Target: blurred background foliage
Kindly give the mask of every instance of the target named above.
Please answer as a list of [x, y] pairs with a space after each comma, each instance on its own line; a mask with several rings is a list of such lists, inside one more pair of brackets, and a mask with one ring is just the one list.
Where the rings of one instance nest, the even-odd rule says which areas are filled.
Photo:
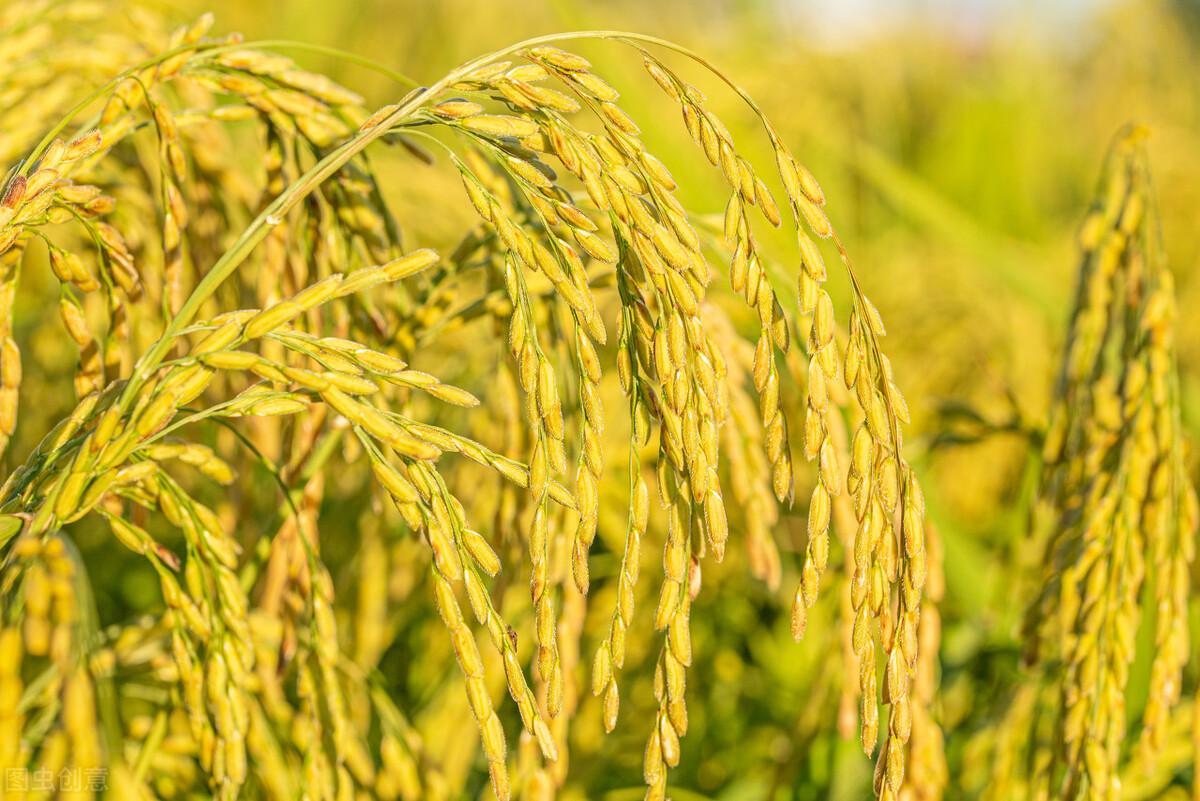
[[[661, 35], [699, 51], [750, 91], [826, 189], [830, 212], [889, 328], [887, 348], [915, 417], [908, 444], [945, 550], [941, 696], [936, 712], [947, 738], [948, 798], [977, 798], [988, 767], [976, 756], [1017, 674], [1023, 569], [1040, 557], [1024, 548], [1034, 449], [1052, 392], [1077, 264], [1075, 238], [1111, 135], [1130, 119], [1147, 124], [1168, 260], [1177, 278], [1185, 429], [1200, 434], [1200, 290], [1200, 4], [1195, 0], [1120, 0], [1110, 3], [912, 4], [739, 0], [585, 2], [581, 0], [393, 0], [253, 2], [191, 0], [162, 6], [171, 19], [215, 11], [218, 31], [240, 30], [248, 40], [288, 38], [343, 48], [427, 82], [474, 55], [538, 34], [571, 29], [621, 29]], [[859, 799], [869, 792], [871, 762], [835, 726], [842, 675], [827, 656], [838, 648], [835, 594], [820, 603], [800, 646], [789, 637], [786, 592], [768, 591], [733, 558], [708, 575], [693, 618], [696, 661], [688, 693], [693, 720], [671, 788], [675, 800]], [[322, 518], [323, 547], [337, 579], [376, 566], [386, 592], [389, 641], [378, 661], [395, 699], [469, 797], [488, 792], [448, 638], [436, 616], [416, 543], [393, 536], [354, 499], [365, 478], [357, 471], [329, 478], [347, 485]], [[605, 738], [598, 703], [586, 690], [590, 648], [581, 655], [584, 699], [573, 727], [570, 778], [563, 798], [639, 799], [641, 746], [653, 704], [650, 631], [631, 634], [628, 680], [618, 732]], [[700, 213], [722, 213], [721, 178], [692, 146], [673, 109], [633, 59], [615, 45], [587, 44], [578, 48], [622, 93], [624, 106], [643, 126], [645, 142], [678, 177], [683, 201]], [[451, 249], [470, 217], [454, 170], [381, 160], [378, 165], [409, 245]], [[155, 602], [154, 576], [135, 556], [120, 553], [91, 576], [104, 620]], [[589, 631], [598, 634], [607, 621], [623, 523], [615, 496], [597, 543]], [[296, 58], [383, 105], [406, 91], [383, 76], [332, 56], [297, 52]], [[710, 104], [750, 154], [769, 163], [770, 150], [747, 110], [694, 70], [679, 66], [710, 94]], [[51, 374], [61, 370], [63, 382], [30, 389], [26, 408], [63, 409], [73, 355], [55, 353], [60, 338], [49, 333], [29, 351]], [[449, 337], [416, 365], [479, 392], [486, 383], [464, 376], [499, 349], [464, 356]], [[784, 589], [794, 586], [804, 541], [803, 508], [783, 515], [776, 535], [784, 554]], [[1129, 781], [1126, 798], [1169, 797], [1188, 781], [1192, 768], [1184, 766], [1157, 781]], [[1136, 720], [1148, 671], [1134, 668], [1129, 714]], [[512, 609], [529, 605], [520, 578], [511, 581]], [[790, 236], [770, 240], [780, 258], [790, 258]], [[347, 629], [361, 600], [342, 596]], [[849, 297], [834, 279], [835, 301]]]

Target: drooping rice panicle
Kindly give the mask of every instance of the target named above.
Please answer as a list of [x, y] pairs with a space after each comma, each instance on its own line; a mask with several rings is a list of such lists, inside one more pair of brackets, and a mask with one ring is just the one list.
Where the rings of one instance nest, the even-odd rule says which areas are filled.
[[[756, 345], [745, 344], [717, 300], [724, 284], [699, 219], [679, 200], [676, 177], [647, 146], [618, 92], [585, 58], [558, 47], [569, 35], [542, 37], [479, 58], [369, 114], [357, 94], [263, 45], [209, 37], [210, 17], [166, 35], [79, 107], [61, 107], [26, 145], [0, 196], [0, 309], [10, 309], [29, 248], [45, 246], [59, 288], [59, 316], [79, 352], [74, 412], [27, 455], [0, 492], [14, 552], [40, 554], [92, 515], [104, 518], [114, 539], [150, 566], [162, 597], [160, 618], [139, 633], [158, 652], [143, 748], [123, 747], [122, 721], [102, 721], [114, 739], [95, 745], [88, 674], [56, 668], [75, 715], [54, 731], [78, 765], [111, 764], [138, 793], [157, 775], [225, 800], [262, 788], [286, 798], [302, 785], [315, 798], [451, 798], [445, 772], [372, 678], [399, 636], [389, 610], [397, 582], [431, 591], [462, 681], [495, 797], [551, 798], [566, 780], [589, 590], [610, 584], [616, 598], [591, 664], [604, 729], [616, 727], [629, 633], [656, 629], [652, 722], [642, 758], [647, 799], [665, 799], [689, 724], [687, 686], [703, 573], [745, 529], [751, 572], [774, 589], [786, 571], [776, 528], [797, 482], [790, 432], [803, 430], [803, 454], [816, 465], [792, 627], [799, 638], [831, 564], [831, 520], [852, 501], [856, 532], [845, 534], [852, 629], [846, 658], [857, 665], [863, 746], [875, 751], [880, 700], [890, 706], [875, 792], [884, 799], [910, 788], [939, 787], [937, 729], [928, 713], [937, 616], [922, 612], [926, 565], [922, 492], [902, 450], [907, 410], [880, 344], [884, 329], [824, 211], [824, 195], [759, 109], [788, 201], [786, 211], [701, 94], [654, 53], [682, 53], [748, 98], [708, 63], [668, 42], [625, 33], [578, 34], [630, 46], [682, 113], [689, 134], [729, 186], [724, 218], [729, 285], [757, 321]], [[446, 256], [405, 248], [367, 149], [381, 140], [426, 165], [446, 154], [479, 221]], [[611, 505], [605, 363], [614, 354], [629, 424], [615, 569], [598, 581], [588, 558]], [[370, 476], [377, 489], [353, 496], [379, 518], [363, 526], [357, 591], [339, 596], [321, 519]], [[493, 380], [457, 375], [436, 354], [473, 323], [491, 325], [504, 355]], [[0, 436], [13, 435], [22, 367], [8, 312], [0, 335]], [[852, 287], [847, 336], [840, 339], [819, 240], [835, 244]], [[758, 243], [754, 208], [770, 226], [796, 225], [800, 263], [787, 274]], [[26, 614], [22, 657], [44, 658], [50, 617]], [[511, 750], [501, 717], [500, 670], [528, 738]], [[245, 474], [267, 475], [280, 494], [269, 503], [237, 491]], [[643, 545], [662, 538], [658, 581], [639, 579]], [[247, 141], [262, 169], [249, 180], [234, 152]], [[790, 321], [779, 290], [796, 281], [800, 316]], [[526, 566], [531, 587], [521, 603], [505, 590]], [[459, 428], [474, 415], [501, 422], [497, 430]], [[498, 670], [478, 650], [476, 626], [486, 633]], [[795, 385], [802, 385], [804, 421], [790, 415]], [[22, 672], [0, 664], [0, 681], [16, 688]], [[407, 548], [401, 565], [386, 566], [391, 547]], [[233, 124], [253, 126], [253, 138], [226, 132]], [[883, 688], [876, 688], [877, 653], [884, 654]], [[13, 732], [25, 725], [22, 713], [1, 723]], [[850, 446], [843, 413], [859, 426]], [[534, 635], [522, 651], [517, 627]]]

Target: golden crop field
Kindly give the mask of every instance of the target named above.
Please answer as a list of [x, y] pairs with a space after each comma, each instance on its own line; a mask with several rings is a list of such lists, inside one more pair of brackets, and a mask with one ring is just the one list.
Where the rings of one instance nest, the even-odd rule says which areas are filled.
[[850, 801], [1131, 801], [1200, 798], [1200, 574], [1196, 561], [1200, 379], [1200, 140], [1200, 6], [1193, 0], [1074, 0], [1070, 3], [745, 0], [235, 2], [216, 0], [0, 0], [0, 801], [68, 799], [270, 801]]

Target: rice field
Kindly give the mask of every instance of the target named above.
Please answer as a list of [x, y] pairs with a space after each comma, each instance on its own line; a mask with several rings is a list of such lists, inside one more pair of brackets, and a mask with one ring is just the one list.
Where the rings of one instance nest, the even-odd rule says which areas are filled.
[[783, 3], [330, 3], [139, 3], [134, 0], [0, 0], [0, 799], [799, 801], [803, 799], [1200, 799], [1200, 668], [1197, 663], [1197, 417], [1200, 166], [1200, 10], [1186, 0], [1100, 3], [1056, 10], [1006, 3], [867, 11]]

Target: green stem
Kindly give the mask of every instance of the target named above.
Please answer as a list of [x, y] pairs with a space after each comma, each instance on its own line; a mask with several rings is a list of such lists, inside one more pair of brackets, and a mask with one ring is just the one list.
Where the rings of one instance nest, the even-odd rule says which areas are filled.
[[256, 48], [281, 50], [286, 49], [299, 50], [332, 57], [374, 71], [399, 83], [415, 87], [420, 86], [419, 81], [401, 72], [361, 55], [335, 47], [293, 40], [274, 39], [270, 40], [260, 40], [239, 45], [238, 49]]
[[168, 717], [165, 710], [160, 710], [157, 715], [139, 753], [133, 769], [133, 779], [135, 784], [142, 782], [149, 767], [150, 762], [163, 740], [167, 732]]

